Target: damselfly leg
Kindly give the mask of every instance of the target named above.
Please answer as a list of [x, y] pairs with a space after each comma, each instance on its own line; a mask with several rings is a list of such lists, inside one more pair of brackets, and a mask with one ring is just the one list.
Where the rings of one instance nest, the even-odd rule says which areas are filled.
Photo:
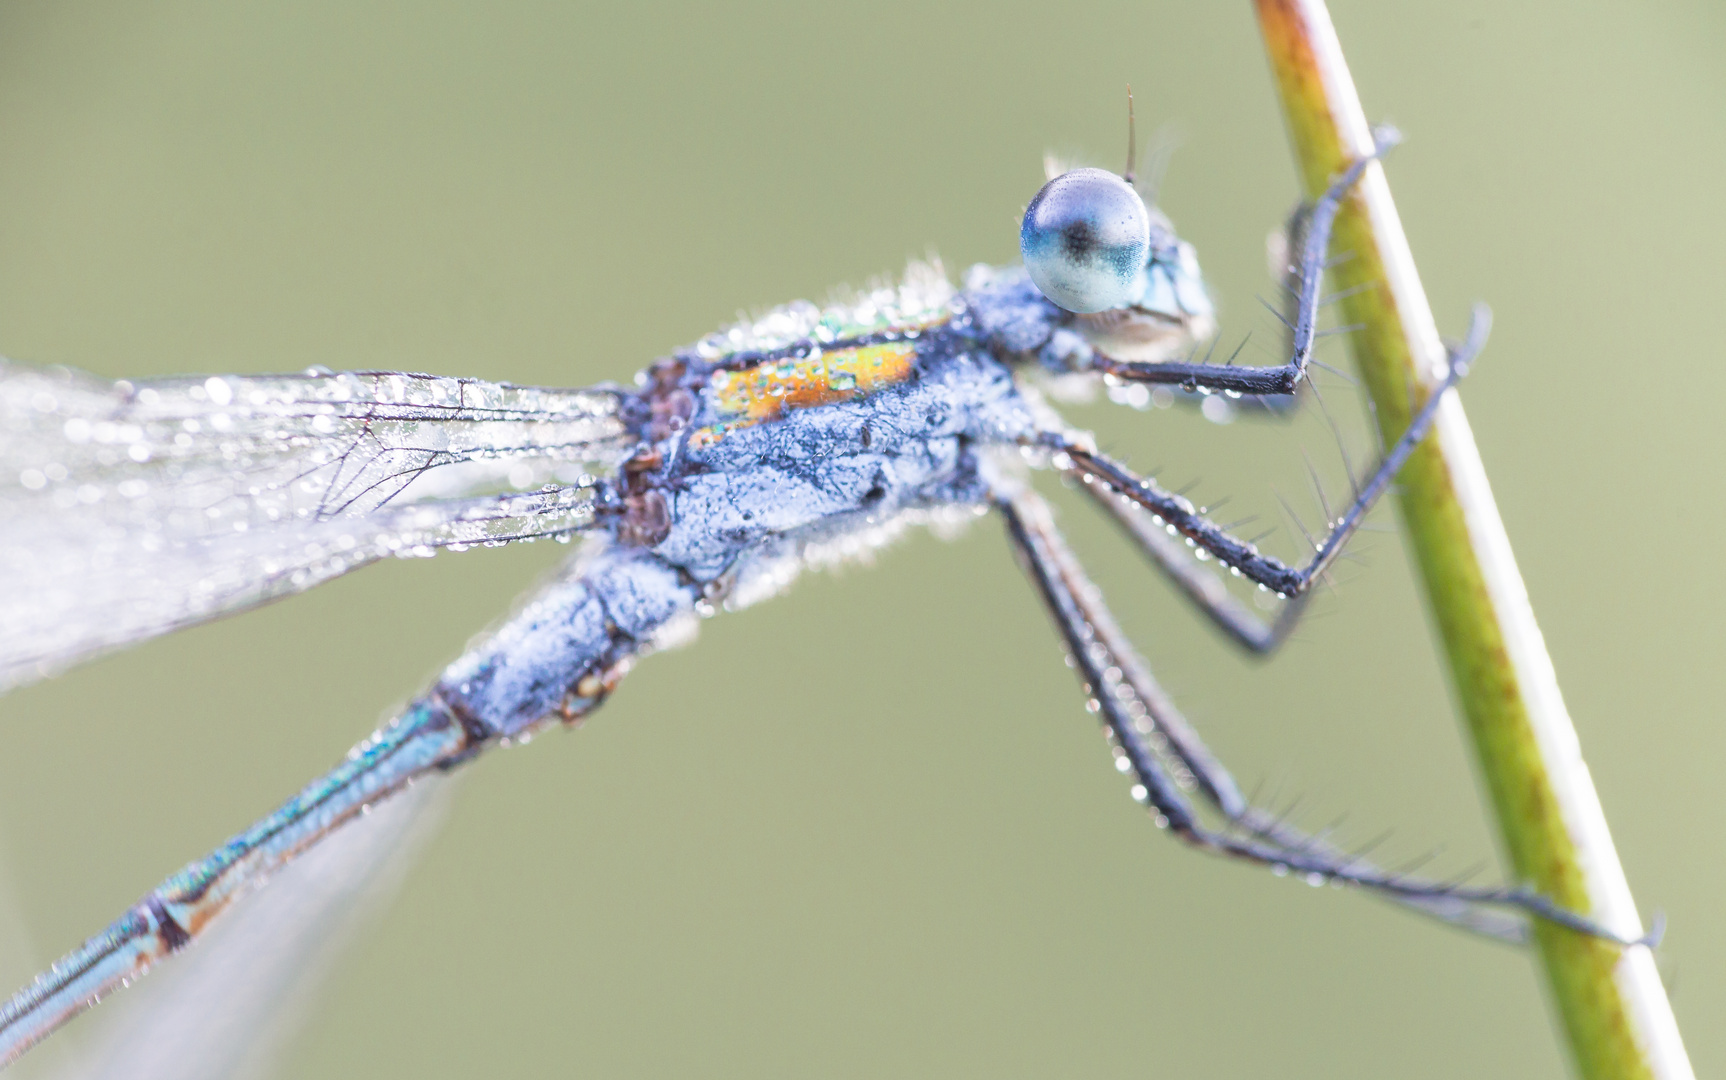
[[1319, 290], [1333, 224], [1345, 198], [1371, 163], [1379, 159], [1401, 140], [1396, 130], [1386, 127], [1376, 131], [1375, 153], [1355, 162], [1331, 183], [1306, 216], [1298, 263], [1296, 315], [1291, 330], [1291, 359], [1278, 366], [1258, 367], [1200, 362], [1146, 362], [1119, 360], [1100, 353], [1092, 360], [1092, 369], [1122, 381], [1177, 385], [1187, 390], [1225, 392], [1246, 395], [1293, 395], [1307, 373], [1317, 335], [1316, 323], [1320, 301]]
[[[1467, 339], [1450, 354], [1447, 371], [1341, 516], [1326, 523], [1326, 532], [1306, 566], [1293, 567], [1209, 521], [1200, 508], [1063, 432], [1043, 432], [1038, 444], [1054, 453], [1054, 465], [1084, 486], [1127, 531], [1130, 537], [1215, 623], [1246, 648], [1262, 653], [1274, 650], [1300, 618], [1301, 605], [1285, 611], [1272, 626], [1262, 622], [1182, 563], [1171, 549], [1117, 500], [1126, 499], [1151, 514], [1151, 525], [1181, 537], [1239, 575], [1286, 598], [1299, 597], [1331, 565], [1430, 428], [1442, 398], [1464, 375], [1484, 344], [1490, 325], [1490, 312], [1482, 305], [1475, 308]], [[1266, 395], [1292, 395], [1306, 376], [1314, 344], [1321, 285], [1332, 228], [1343, 201], [1369, 165], [1396, 145], [1400, 137], [1393, 129], [1379, 129], [1374, 153], [1351, 164], [1300, 219], [1301, 260], [1292, 272], [1298, 284], [1290, 361], [1277, 367], [1251, 368], [1212, 364], [1119, 362], [1098, 350], [1090, 365], [1115, 379], [1178, 384], [1190, 390]]]
[[1104, 483], [1088, 482], [1084, 473], [1071, 472], [1076, 487], [1108, 513], [1135, 547], [1178, 588], [1191, 604], [1239, 646], [1257, 655], [1268, 655], [1280, 647], [1299, 622], [1311, 592], [1288, 597], [1273, 620], [1264, 620], [1233, 596], [1221, 579], [1194, 560], [1192, 549], [1156, 523], [1148, 512]]
[[[1160, 825], [1195, 847], [1292, 872], [1315, 882], [1360, 885], [1447, 922], [1510, 941], [1525, 940], [1528, 926], [1515, 911], [1623, 943], [1616, 935], [1526, 889], [1468, 888], [1387, 872], [1248, 803], [1231, 776], [1203, 744], [1135, 653], [1036, 494], [1025, 489], [995, 494], [1013, 545], [1056, 622], [1091, 702], [1105, 723], [1120, 770], [1135, 778], [1134, 798], [1152, 810]], [[1476, 308], [1467, 338], [1449, 353], [1447, 369], [1341, 515], [1330, 520], [1308, 563], [1293, 567], [1211, 522], [1203, 509], [1123, 466], [1065, 431], [1042, 431], [1035, 442], [1052, 453], [1052, 463], [1111, 515], [1132, 541], [1211, 621], [1245, 649], [1262, 654], [1276, 650], [1300, 619], [1311, 584], [1325, 573], [1428, 432], [1444, 399], [1483, 348], [1491, 320], [1483, 305]], [[1332, 226], [1342, 201], [1370, 163], [1396, 143], [1395, 132], [1383, 131], [1372, 156], [1354, 162], [1297, 221], [1301, 257], [1292, 274], [1297, 284], [1290, 362], [1274, 368], [1237, 368], [1232, 365], [1117, 361], [1098, 351], [1091, 366], [1118, 380], [1179, 384], [1190, 391], [1291, 396], [1308, 372], [1320, 299], [1318, 293]], [[1195, 564], [1188, 548], [1286, 600], [1274, 622], [1261, 620], [1230, 594], [1224, 581]], [[1225, 822], [1220, 830], [1204, 824], [1185, 792], [1196, 789]]]
[[1389, 450], [1343, 514], [1330, 523], [1312, 558], [1304, 566], [1293, 567], [1209, 521], [1189, 499], [1161, 488], [1153, 479], [1141, 477], [1102, 453], [1082, 445], [1064, 432], [1046, 432], [1040, 438], [1041, 445], [1055, 452], [1054, 466], [1086, 483], [1097, 484], [1138, 504], [1159, 522], [1183, 536], [1234, 572], [1285, 597], [1303, 593], [1333, 562], [1430, 429], [1445, 394], [1459, 382], [1484, 343], [1491, 321], [1484, 306], [1477, 307], [1467, 340], [1451, 354], [1449, 369], [1398, 441]]
[[[1225, 767], [1214, 757], [1159, 685], [1118, 626], [1092, 582], [1055, 527], [1045, 502], [1027, 489], [996, 497], [1015, 551], [1046, 604], [1079, 675], [1091, 707], [1103, 720], [1119, 769], [1134, 781], [1133, 797], [1156, 815], [1157, 823], [1191, 846], [1301, 876], [1311, 883], [1357, 885], [1450, 924], [1505, 941], [1526, 941], [1527, 922], [1501, 909], [1511, 909], [1622, 944], [1648, 943], [1659, 938], [1659, 927], [1643, 942], [1630, 942], [1526, 889], [1467, 887], [1389, 872], [1318, 837], [1294, 828], [1274, 814], [1250, 805]], [[1225, 819], [1224, 828], [1206, 826], [1186, 792], [1193, 789]]]

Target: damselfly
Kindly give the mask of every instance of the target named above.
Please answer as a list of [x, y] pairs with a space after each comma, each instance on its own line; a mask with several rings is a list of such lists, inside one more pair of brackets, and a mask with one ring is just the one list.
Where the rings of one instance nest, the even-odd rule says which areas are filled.
[[[792, 370], [787, 374], [777, 368], [765, 369], [759, 364], [751, 366], [750, 373], [767, 378], [765, 390], [768, 399], [791, 400], [795, 404], [808, 404], [814, 406], [851, 404], [846, 400], [832, 400], [832, 395], [842, 399], [854, 394], [860, 397], [873, 388], [883, 393], [894, 392], [893, 388], [907, 381], [892, 366], [896, 360], [913, 364], [922, 362], [921, 344], [906, 344], [926, 341], [927, 327], [915, 328], [918, 336], [914, 338], [902, 333], [899, 337], [861, 341], [849, 335], [850, 331], [844, 325], [834, 329], [834, 341], [822, 341], [818, 332], [820, 328], [818, 321], [814, 324], [804, 323], [798, 332], [814, 331], [806, 336], [823, 346], [823, 357], [813, 357], [808, 353], [774, 357], [782, 368], [788, 362]], [[641, 491], [619, 491], [616, 501], [593, 506], [588, 500], [600, 498], [596, 493], [603, 491], [603, 485], [582, 483], [578, 474], [562, 478], [569, 482], [555, 497], [527, 496], [524, 501], [514, 504], [510, 509], [532, 514], [537, 519], [548, 509], [562, 515], [581, 515], [590, 511], [615, 511], [613, 522], [618, 530], [636, 530], [631, 535], [642, 541], [651, 539], [658, 527], [658, 512], [652, 497], [657, 488], [650, 485]], [[235, 388], [243, 392], [258, 389], [257, 384], [219, 379], [214, 383], [203, 380], [178, 387], [191, 400], [200, 400], [193, 397], [200, 388], [204, 395], [197, 408], [202, 409], [204, 402], [217, 406], [226, 386], [230, 406]], [[887, 300], [887, 304], [909, 308], [915, 313], [924, 313], [939, 308], [945, 301], [941, 299], [928, 299], [939, 291], [930, 282], [912, 286], [909, 292], [900, 292]], [[646, 426], [664, 418], [671, 421], [694, 419], [679, 415], [682, 407], [675, 393], [680, 387], [671, 387], [652, 401], [646, 403], [647, 411], [641, 420]], [[755, 418], [748, 413], [762, 398], [745, 396], [738, 399], [741, 409], [735, 410], [741, 417], [739, 429], [717, 430], [719, 423], [701, 426], [712, 431], [717, 446], [729, 439], [749, 437], [746, 430], [754, 420], [756, 426], [772, 417]], [[27, 475], [25, 469], [18, 470], [20, 486], [32, 491], [45, 491], [51, 486], [64, 482], [68, 477], [56, 477], [44, 466]], [[442, 526], [437, 522], [421, 523], [395, 521], [385, 528], [387, 537], [401, 538], [405, 529], [430, 528], [433, 532], [422, 537], [432, 544], [450, 539], [435, 535], [436, 529]], [[568, 395], [564, 412], [566, 417], [576, 424], [593, 424], [596, 418], [588, 412], [586, 400]], [[879, 453], [878, 444], [879, 436], [873, 426], [864, 425], [851, 435], [857, 447]], [[458, 524], [457, 528], [472, 527], [480, 530], [473, 535], [461, 534], [456, 540], [483, 538], [488, 535], [484, 530], [496, 524], [495, 518], [487, 524], [479, 524], [478, 519], [470, 518]], [[565, 432], [547, 440], [555, 448], [561, 449], [590, 436]], [[404, 397], [411, 397], [411, 386], [387, 385], [382, 393], [398, 405]], [[715, 384], [710, 380], [701, 390], [709, 394], [723, 394], [728, 387]], [[104, 626], [102, 630], [123, 638], [134, 631], [122, 627]], [[587, 672], [599, 682], [598, 690], [604, 691], [607, 672]], [[1023, 539], [1035, 542], [1037, 528], [1025, 527], [1020, 534]], [[886, 319], [887, 326], [898, 327], [905, 316], [903, 311]], [[986, 291], [989, 285], [980, 277], [967, 283], [980, 291]], [[55, 392], [32, 388], [30, 408], [36, 409], [37, 392], [46, 392], [52, 398]], [[812, 392], [817, 400], [810, 402], [797, 402], [797, 396]], [[543, 403], [539, 398], [529, 403], [527, 411], [532, 415]], [[160, 456], [149, 456], [148, 460], [134, 463], [145, 466], [162, 461]], [[859, 497], [866, 501], [874, 489], [873, 485], [862, 489]], [[845, 366], [853, 360], [869, 366], [851, 370]], [[325, 555], [340, 561], [349, 561], [349, 556], [338, 553], [331, 557], [326, 549]], [[1072, 458], [1081, 467], [1095, 462], [1082, 457]], [[37, 411], [56, 416], [59, 406], [57, 402], [52, 408]], [[605, 447], [607, 451], [621, 454], [624, 448], [620, 445]], [[838, 365], [819, 370], [811, 365], [824, 362]], [[344, 534], [345, 539], [353, 540], [362, 547], [367, 541]], [[1195, 319], [1202, 313], [1195, 310], [1183, 312], [1191, 319]], [[877, 360], [886, 374], [882, 376], [874, 375]], [[893, 497], [896, 493], [885, 487], [881, 498]], [[93, 427], [88, 434], [91, 439], [102, 442]], [[666, 416], [655, 416], [653, 406], [659, 405]], [[813, 386], [813, 380], [826, 379], [825, 387]], [[529, 475], [527, 485], [530, 491], [537, 477]], [[567, 516], [557, 525], [568, 526], [573, 519]], [[62, 430], [70, 438], [79, 437], [63, 426]], [[307, 572], [315, 576], [320, 567], [311, 567]], [[581, 679], [576, 679], [575, 690], [581, 690]], [[119, 479], [116, 483], [116, 493], [120, 493], [117, 485], [127, 482]], [[137, 443], [128, 443], [127, 448], [129, 460], [131, 447]], [[772, 411], [772, 400], [763, 403]], [[517, 478], [506, 475], [504, 479], [514, 482]], [[79, 503], [66, 508], [75, 512]], [[828, 356], [828, 352], [838, 352], [837, 358]], [[195, 617], [200, 613], [195, 609], [188, 617]], [[375, 392], [375, 385], [373, 390], [361, 390], [361, 394]], [[774, 388], [784, 392], [779, 395], [773, 395]], [[915, 323], [919, 320], [914, 313], [910, 321]], [[1021, 514], [1020, 519], [1023, 527], [1027, 519]], [[333, 564], [325, 563], [324, 568], [334, 569]], [[342, 389], [337, 394], [348, 394], [350, 390]], [[1102, 474], [1092, 471], [1093, 480]], [[873, 354], [867, 353], [871, 349], [881, 350]], [[648, 468], [642, 470], [644, 474], [654, 471]], [[722, 345], [717, 348], [723, 353], [726, 347]], [[845, 316], [840, 316], [840, 323], [846, 322]], [[831, 345], [838, 345], [837, 349], [826, 349]], [[207, 418], [202, 413], [194, 419]], [[323, 494], [314, 492], [314, 496], [321, 498]], [[234, 524], [230, 519], [222, 524]], [[1099, 677], [1108, 675], [1106, 669]], [[291, 506], [283, 513], [291, 513]], [[269, 508], [263, 510], [267, 518]], [[877, 302], [877, 307], [888, 306]], [[668, 432], [668, 437], [678, 432]], [[416, 415], [410, 419], [422, 419]], [[342, 540], [336, 542], [339, 548]], [[692, 605], [700, 601], [692, 600]]]
[[[1190, 354], [1214, 329], [1195, 254], [1119, 175], [1091, 168], [1055, 175], [1031, 203], [1021, 228], [1024, 269], [973, 268], [956, 292], [937, 267], [913, 266], [901, 283], [836, 307], [793, 305], [702, 340], [643, 371], [633, 389], [544, 390], [396, 372], [101, 382], [66, 371], [6, 368], [5, 684], [20, 686], [94, 655], [309, 588], [381, 558], [591, 533], [589, 549], [336, 769], [207, 858], [191, 864], [11, 1001], [0, 1018], [7, 1059], [196, 937], [216, 915], [327, 834], [413, 782], [594, 711], [639, 660], [722, 607], [742, 607], [780, 591], [801, 569], [859, 556], [906, 526], [994, 510], [1050, 612], [1121, 771], [1157, 825], [1197, 847], [1327, 883], [1361, 884], [1446, 919], [1519, 939], [1519, 925], [1488, 918], [1476, 905], [1507, 905], [1581, 927], [1588, 925], [1529, 892], [1431, 883], [1379, 868], [1252, 806], [1153, 680], [1019, 471], [1024, 464], [1056, 469], [1089, 495], [1217, 624], [1250, 650], [1273, 651], [1300, 616], [1303, 597], [1338, 557], [1486, 340], [1482, 316], [1453, 356], [1451, 371], [1305, 560], [1285, 562], [1211, 521], [1202, 508], [1110, 458], [1039, 403], [1026, 369], [1235, 397], [1293, 396], [1309, 372], [1331, 221], [1370, 160], [1359, 160], [1308, 213], [1293, 262], [1292, 357], [1283, 365], [1250, 368]], [[1286, 602], [1267, 625], [1188, 559], [1187, 547]], [[1202, 803], [1223, 819], [1206, 825]]]

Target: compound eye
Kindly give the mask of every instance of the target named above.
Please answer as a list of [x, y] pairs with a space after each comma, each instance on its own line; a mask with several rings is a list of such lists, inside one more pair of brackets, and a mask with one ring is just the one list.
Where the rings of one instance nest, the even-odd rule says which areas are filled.
[[1021, 255], [1032, 280], [1048, 299], [1074, 313], [1092, 313], [1126, 306], [1137, 301], [1144, 287], [1144, 273], [1150, 251], [1149, 215], [1138, 193], [1122, 178], [1103, 169], [1087, 168], [1067, 172], [1046, 183], [1029, 205], [1021, 227]]

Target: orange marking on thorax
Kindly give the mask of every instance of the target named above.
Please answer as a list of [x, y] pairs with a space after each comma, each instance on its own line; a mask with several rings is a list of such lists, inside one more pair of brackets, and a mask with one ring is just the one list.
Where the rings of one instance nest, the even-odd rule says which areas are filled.
[[789, 410], [839, 403], [866, 396], [911, 377], [916, 351], [915, 341], [896, 341], [827, 351], [802, 359], [771, 360], [739, 372], [715, 371], [710, 386], [714, 403], [724, 420], [693, 433], [690, 443], [696, 448], [714, 444], [729, 431], [780, 418]]

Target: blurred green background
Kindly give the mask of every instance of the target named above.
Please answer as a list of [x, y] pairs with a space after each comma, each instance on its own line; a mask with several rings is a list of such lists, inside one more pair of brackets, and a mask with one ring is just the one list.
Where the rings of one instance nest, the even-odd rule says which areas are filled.
[[[1179, 139], [1162, 202], [1199, 252], [1223, 307], [1224, 342], [1265, 361], [1276, 348], [1263, 243], [1297, 191], [1249, 4], [584, 6], [427, 4], [135, 5], [9, 2], [0, 7], [0, 353], [112, 374], [384, 367], [563, 385], [619, 378], [736, 314], [896, 270], [933, 247], [950, 267], [1015, 258], [1015, 225], [1050, 148], [1118, 168], [1125, 83], [1136, 89], [1142, 132], [1167, 124]], [[389, 915], [342, 960], [289, 1053], [286, 1075], [1132, 1076], [1559, 1076], [1565, 1069], [1529, 958], [1428, 925], [1362, 896], [1316, 891], [1182, 851], [1134, 810], [995, 522], [949, 544], [918, 536], [865, 569], [807, 579], [774, 603], [707, 623], [696, 647], [650, 659], [585, 729], [479, 762]], [[1661, 964], [1699, 1074], [1726, 1070], [1726, 924], [1721, 921], [1726, 675], [1715, 628], [1724, 591], [1721, 332], [1726, 14], [1714, 6], [1348, 2], [1333, 11], [1369, 113], [1404, 128], [1389, 174], [1442, 327], [1460, 334], [1472, 299], [1494, 304], [1496, 334], [1464, 397], [1638, 902], [1672, 920]], [[0, 892], [24, 929], [0, 956], [7, 989], [99, 927], [167, 873], [274, 806], [414, 691], [567, 549], [539, 545], [381, 566], [263, 611], [156, 642], [0, 700]], [[1385, 851], [1404, 859], [1444, 843], [1443, 872], [1495, 857], [1420, 604], [1394, 534], [1374, 534], [1294, 642], [1269, 666], [1240, 660], [1073, 502], [1064, 517], [1151, 662], [1246, 785], [1304, 798], [1309, 825], [1350, 813], [1345, 839], [1397, 829]], [[1170, 482], [1276, 519], [1278, 491], [1315, 519], [1302, 452], [1339, 484], [1335, 439], [1317, 417], [1271, 426], [1091, 406], [1068, 414]], [[1357, 458], [1368, 444], [1352, 390], [1321, 378]], [[151, 990], [149, 981], [63, 1033], [70, 1048]]]

